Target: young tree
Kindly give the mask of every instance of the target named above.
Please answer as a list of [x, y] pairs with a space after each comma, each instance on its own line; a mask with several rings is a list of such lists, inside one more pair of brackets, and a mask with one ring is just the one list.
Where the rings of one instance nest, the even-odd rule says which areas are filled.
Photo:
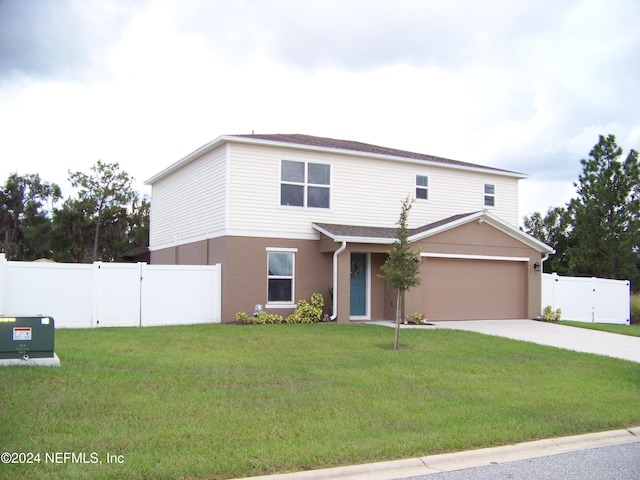
[[[73, 187], [79, 188], [79, 199], [86, 205], [90, 206], [90, 216], [94, 224], [92, 262], [98, 258], [98, 249], [101, 229], [105, 230], [105, 226], [113, 226], [115, 228], [121, 228], [117, 221], [122, 219], [122, 212], [135, 197], [135, 193], [131, 186], [133, 179], [125, 171], [120, 171], [119, 163], [104, 163], [98, 159], [97, 164], [91, 167], [91, 174], [86, 174], [81, 172], [69, 173], [69, 179]], [[110, 221], [105, 224], [105, 219]]]
[[599, 276], [612, 279], [623, 278], [634, 280], [638, 279], [637, 261], [640, 242], [640, 170], [638, 152], [632, 149], [622, 162], [623, 150], [618, 146], [614, 135], [602, 136], [589, 154], [589, 158], [581, 160], [583, 171], [576, 184], [578, 197], [570, 201], [569, 207], [572, 217], [573, 229], [571, 234], [572, 244], [569, 253], [569, 261], [574, 274]]
[[407, 225], [408, 215], [413, 203], [414, 199], [407, 197], [403, 202], [400, 217], [397, 223], [396, 236], [396, 240], [393, 245], [393, 249], [389, 251], [387, 259], [381, 268], [384, 274], [379, 276], [386, 280], [388, 288], [392, 291], [397, 292], [396, 313], [396, 329], [395, 334], [394, 349], [399, 349], [401, 317], [404, 293], [411, 288], [420, 285], [421, 281], [420, 276], [420, 267], [419, 252], [415, 252], [410, 249], [408, 240], [409, 230]]

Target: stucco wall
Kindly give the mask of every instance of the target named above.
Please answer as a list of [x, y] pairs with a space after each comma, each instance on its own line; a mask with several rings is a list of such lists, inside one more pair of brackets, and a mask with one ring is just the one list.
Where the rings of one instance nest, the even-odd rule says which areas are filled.
[[[151, 258], [152, 263], [222, 264], [222, 293], [223, 299], [222, 322], [233, 322], [237, 311], [253, 312], [254, 305], [261, 304], [270, 312], [288, 316], [294, 308], [270, 308], [267, 304], [267, 248], [295, 248], [295, 300], [308, 299], [316, 291], [323, 294], [325, 301], [325, 311], [330, 311], [331, 298], [328, 291], [333, 284], [332, 264], [333, 253], [341, 244], [322, 238], [320, 241], [250, 237], [222, 237], [170, 248], [152, 251]], [[471, 255], [481, 257], [514, 257], [522, 268], [524, 295], [523, 317], [533, 318], [540, 314], [541, 290], [541, 274], [533, 269], [533, 264], [540, 261], [541, 253], [486, 223], [479, 223], [474, 221], [417, 242], [411, 246], [425, 254], [454, 255]], [[391, 245], [382, 245], [349, 243], [346, 250], [339, 255], [337, 300], [338, 304], [338, 322], [349, 322], [350, 288], [350, 252], [366, 252], [370, 254], [370, 319], [395, 319], [396, 294], [388, 290], [384, 281], [378, 276]], [[421, 286], [408, 291], [406, 298], [406, 314], [415, 311], [429, 313], [428, 297]]]

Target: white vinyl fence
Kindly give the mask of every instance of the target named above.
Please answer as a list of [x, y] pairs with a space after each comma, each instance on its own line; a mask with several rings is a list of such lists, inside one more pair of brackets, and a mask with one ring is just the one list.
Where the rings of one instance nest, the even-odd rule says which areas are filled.
[[0, 254], [0, 315], [12, 316], [45, 315], [53, 317], [57, 328], [82, 328], [120, 326], [148, 326], [217, 323], [221, 322], [221, 265], [205, 266], [129, 264], [96, 263], [90, 264], [73, 264], [6, 261], [4, 254]]
[[629, 281], [594, 278], [566, 277], [555, 274], [542, 274], [542, 310], [548, 305], [555, 310], [559, 308], [563, 311], [560, 319], [594, 323], [630, 324], [631, 314], [631, 294]]

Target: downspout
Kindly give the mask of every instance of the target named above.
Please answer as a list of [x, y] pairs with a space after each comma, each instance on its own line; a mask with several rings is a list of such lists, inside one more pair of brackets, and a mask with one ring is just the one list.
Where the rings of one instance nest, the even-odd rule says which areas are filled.
[[333, 294], [332, 315], [330, 318], [332, 322], [337, 318], [337, 314], [338, 282], [338, 258], [339, 254], [345, 250], [347, 246], [347, 242], [343, 241], [341, 246], [334, 252], [333, 259]]
[[541, 272], [545, 271], [544, 270], [544, 262], [549, 259], [550, 254], [546, 253], [541, 259], [540, 266], [541, 264]]

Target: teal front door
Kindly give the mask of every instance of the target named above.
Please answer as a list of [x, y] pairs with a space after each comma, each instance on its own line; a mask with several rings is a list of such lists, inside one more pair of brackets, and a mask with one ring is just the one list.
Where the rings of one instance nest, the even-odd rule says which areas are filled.
[[350, 312], [351, 316], [365, 316], [367, 313], [367, 253], [352, 253], [351, 258], [350, 298]]

